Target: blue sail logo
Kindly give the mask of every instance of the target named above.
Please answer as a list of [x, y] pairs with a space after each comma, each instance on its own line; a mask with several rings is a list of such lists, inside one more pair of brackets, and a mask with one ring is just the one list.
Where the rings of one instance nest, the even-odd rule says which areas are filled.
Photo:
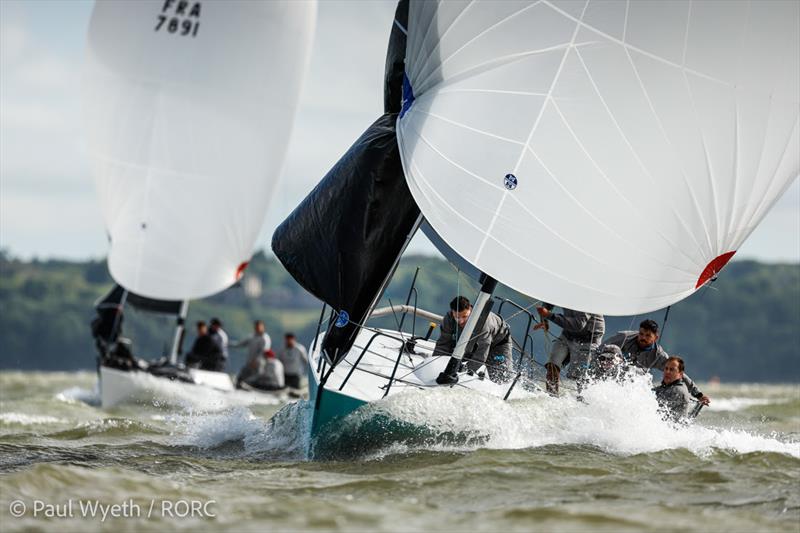
[[513, 174], [505, 174], [504, 181], [504, 185], [506, 189], [510, 190], [514, 190], [517, 186], [518, 182], [517, 177]]

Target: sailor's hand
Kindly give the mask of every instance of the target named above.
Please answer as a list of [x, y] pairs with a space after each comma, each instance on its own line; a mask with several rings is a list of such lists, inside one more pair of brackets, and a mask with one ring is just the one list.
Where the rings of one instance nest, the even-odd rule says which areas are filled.
[[548, 330], [548, 324], [546, 321], [542, 321], [542, 322], [535, 324], [533, 328], [534, 330], [543, 329], [546, 331]]
[[546, 318], [552, 314], [549, 310], [544, 307], [540, 306], [536, 307], [537, 312], [542, 318]]
[[705, 406], [706, 406], [710, 404], [710, 399], [708, 396], [704, 395], [702, 395], [702, 397], [698, 400]]

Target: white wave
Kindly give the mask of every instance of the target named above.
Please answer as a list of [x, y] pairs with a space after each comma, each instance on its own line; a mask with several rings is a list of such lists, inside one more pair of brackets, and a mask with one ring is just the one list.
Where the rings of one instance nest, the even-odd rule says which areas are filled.
[[134, 403], [146, 402], [156, 407], [177, 407], [186, 411], [219, 412], [236, 407], [255, 405], [277, 405], [287, 400], [284, 395], [242, 391], [243, 390], [222, 391], [206, 387], [200, 387], [144, 374], [140, 377], [144, 380], [141, 388], [131, 396], [130, 401]]
[[302, 401], [286, 405], [268, 420], [257, 417], [246, 407], [236, 407], [220, 413], [211, 413], [197, 412], [167, 416], [166, 420], [174, 427], [172, 435], [175, 444], [211, 449], [229, 442], [242, 442], [245, 455], [278, 455], [284, 459], [304, 459], [307, 446], [307, 403]]
[[94, 406], [100, 405], [100, 398], [99, 389], [96, 384], [93, 390], [80, 387], [70, 387], [55, 395], [56, 400], [68, 403], [77, 403], [79, 402]]
[[242, 407], [236, 407], [220, 413], [200, 413], [177, 414], [167, 417], [167, 421], [174, 426], [172, 434], [176, 444], [192, 446], [203, 448], [213, 448], [226, 442], [243, 440], [248, 434], [258, 431], [263, 422], [252, 414], [249, 409]]
[[35, 415], [20, 413], [10, 412], [0, 414], [0, 423], [11, 425], [36, 425], [47, 424], [68, 423], [69, 421], [64, 419], [45, 415]]
[[495, 448], [523, 448], [563, 444], [596, 446], [612, 453], [634, 454], [681, 448], [687, 449], [697, 454], [705, 454], [716, 448], [741, 453], [769, 451], [800, 457], [800, 442], [784, 442], [774, 437], [763, 436], [742, 430], [709, 428], [697, 423], [687, 426], [668, 423], [661, 418], [648, 375], [622, 385], [612, 381], [592, 384], [584, 392], [585, 403], [571, 398], [553, 398], [544, 394], [530, 395], [526, 398], [507, 402], [496, 397], [455, 388], [441, 388], [395, 395], [374, 404], [366, 409], [384, 413], [395, 419], [441, 432], [480, 435], [484, 437], [482, 447]]
[[784, 401], [778, 401], [770, 399], [760, 398], [722, 398], [720, 399], [714, 399], [707, 409], [713, 411], [739, 411], [750, 407], [764, 405], [787, 403]]

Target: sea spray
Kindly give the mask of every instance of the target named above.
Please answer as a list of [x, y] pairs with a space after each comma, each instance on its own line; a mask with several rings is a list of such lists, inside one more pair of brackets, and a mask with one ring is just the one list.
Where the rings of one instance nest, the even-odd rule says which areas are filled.
[[610, 453], [628, 455], [683, 448], [702, 455], [713, 449], [729, 450], [739, 453], [760, 451], [777, 452], [800, 458], [800, 443], [757, 434], [751, 430], [705, 427], [701, 418], [694, 423], [678, 424], [665, 421], [652, 392], [650, 376], [636, 376], [624, 382], [602, 381], [588, 385], [582, 394], [583, 402], [570, 395], [559, 398], [533, 393], [508, 402], [491, 395], [455, 388], [438, 388], [426, 390], [411, 390], [362, 407], [322, 434], [314, 446], [317, 457], [349, 456], [363, 454], [374, 456], [381, 455], [381, 448], [408, 451], [414, 450], [465, 451], [481, 448], [498, 449], [532, 448], [551, 445], [589, 445]]
[[301, 460], [305, 458], [308, 445], [308, 401], [299, 401], [285, 405], [268, 420], [255, 416], [248, 407], [234, 407], [221, 412], [206, 412], [186, 409], [183, 413], [171, 415], [167, 421], [173, 426], [172, 437], [175, 445], [196, 447], [207, 450], [217, 448], [227, 444], [236, 443], [242, 446], [241, 456], [258, 457], [271, 460]]

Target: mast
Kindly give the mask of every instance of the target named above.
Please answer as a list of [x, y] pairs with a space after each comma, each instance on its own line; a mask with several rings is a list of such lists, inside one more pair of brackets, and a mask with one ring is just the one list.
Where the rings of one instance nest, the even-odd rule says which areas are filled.
[[492, 307], [491, 297], [497, 285], [497, 281], [493, 278], [483, 273], [481, 288], [472, 310], [458, 339], [456, 345], [445, 369], [437, 378], [436, 382], [441, 385], [448, 384], [454, 384], [458, 382], [458, 371], [467, 347], [472, 339], [473, 333], [476, 329], [480, 329], [485, 322], [486, 318]]
[[185, 320], [188, 313], [188, 300], [184, 300], [181, 304], [180, 311], [176, 321], [176, 328], [171, 351], [169, 357], [169, 363], [176, 366], [178, 357], [181, 353], [185, 329]]
[[369, 319], [379, 302], [395, 273], [403, 254], [410, 243], [413, 237], [419, 229], [424, 221], [424, 216], [420, 213], [417, 219], [407, 235], [405, 241], [399, 251], [392, 266], [372, 301], [367, 311], [365, 322]]

